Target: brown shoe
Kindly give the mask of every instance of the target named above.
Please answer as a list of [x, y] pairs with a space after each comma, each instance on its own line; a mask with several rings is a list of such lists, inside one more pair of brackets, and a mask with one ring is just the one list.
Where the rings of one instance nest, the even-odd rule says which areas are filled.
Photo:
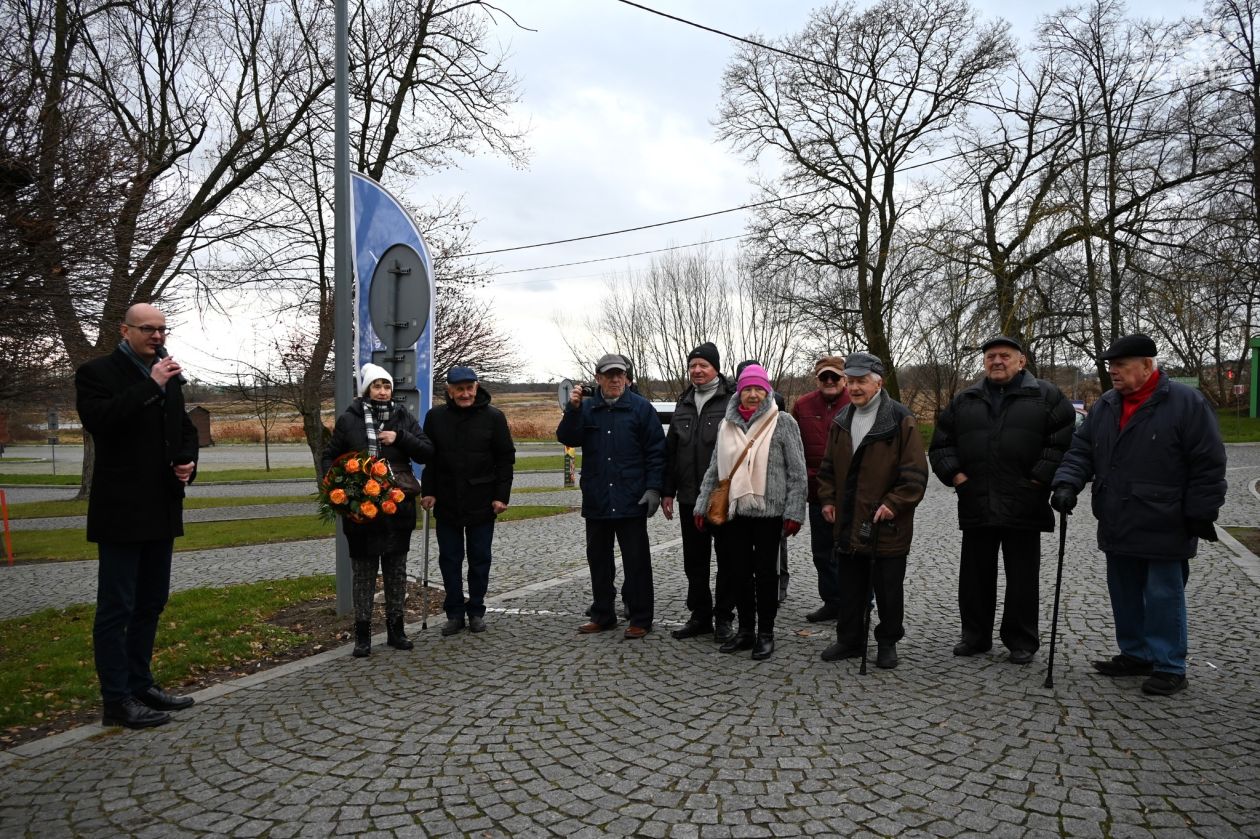
[[644, 627], [631, 625], [626, 628], [623, 634], [623, 638], [630, 640], [636, 640], [644, 638], [650, 630]]
[[615, 624], [602, 624], [592, 621], [578, 627], [578, 632], [584, 634], [595, 634], [606, 631], [615, 627]]

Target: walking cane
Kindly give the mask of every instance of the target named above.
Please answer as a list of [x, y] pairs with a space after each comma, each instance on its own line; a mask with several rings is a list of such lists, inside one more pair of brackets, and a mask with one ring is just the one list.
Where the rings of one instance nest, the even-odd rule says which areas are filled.
[[430, 516], [429, 510], [424, 509], [424, 556], [422, 585], [423, 589], [422, 629], [427, 629], [427, 620], [429, 609], [429, 550]]
[[1053, 688], [1053, 677], [1054, 661], [1057, 633], [1057, 623], [1059, 615], [1061, 586], [1066, 543], [1066, 530], [1067, 512], [1061, 512], [1059, 524], [1060, 540], [1053, 612], [1052, 617], [1052, 627], [1047, 674], [1043, 686], [1047, 688]]
[[864, 623], [862, 653], [859, 675], [867, 675], [868, 651], [868, 644], [870, 631], [871, 607], [871, 600], [874, 596], [874, 576], [876, 563], [879, 534], [879, 523], [875, 521], [870, 553], [868, 597], [864, 599]]

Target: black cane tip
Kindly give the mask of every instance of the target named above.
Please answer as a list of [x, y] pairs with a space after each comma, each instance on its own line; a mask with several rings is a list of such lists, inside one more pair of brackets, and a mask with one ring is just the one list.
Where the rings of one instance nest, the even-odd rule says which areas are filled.
[[1044, 688], [1050, 689], [1054, 688], [1053, 679], [1048, 675], [1043, 684]]

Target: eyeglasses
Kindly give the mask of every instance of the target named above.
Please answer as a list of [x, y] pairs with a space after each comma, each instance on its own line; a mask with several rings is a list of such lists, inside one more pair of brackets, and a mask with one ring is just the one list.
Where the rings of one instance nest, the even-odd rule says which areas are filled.
[[136, 325], [124, 323], [127, 327], [138, 330], [147, 337], [156, 334], [165, 336], [171, 334], [171, 330], [165, 326]]
[[840, 377], [833, 373], [829, 372], [825, 372], [818, 375], [818, 381], [826, 383], [840, 382]]

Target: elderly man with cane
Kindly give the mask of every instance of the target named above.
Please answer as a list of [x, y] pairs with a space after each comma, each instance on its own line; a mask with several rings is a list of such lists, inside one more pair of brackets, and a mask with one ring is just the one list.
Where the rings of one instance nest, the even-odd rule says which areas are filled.
[[896, 644], [903, 636], [905, 562], [912, 541], [914, 511], [926, 492], [928, 466], [922, 439], [910, 410], [883, 392], [883, 362], [871, 353], [859, 352], [846, 357], [843, 369], [851, 402], [834, 419], [818, 474], [818, 494], [823, 518], [833, 526], [840, 582], [840, 612], [837, 623], [837, 641], [821, 653], [824, 661], [865, 657], [864, 619], [872, 586], [878, 606], [880, 622], [874, 631], [878, 647], [876, 666], [888, 670], [898, 665]]
[[1070, 514], [1085, 483], [1092, 480], [1092, 510], [1097, 521], [1097, 544], [1106, 557], [1107, 578], [1119, 655], [1093, 663], [1095, 670], [1108, 677], [1147, 676], [1140, 689], [1148, 695], [1172, 695], [1185, 689], [1188, 640], [1185, 586], [1189, 576], [1189, 559], [1196, 555], [1199, 539], [1217, 540], [1213, 524], [1226, 497], [1226, 455], [1213, 410], [1199, 391], [1171, 381], [1156, 365], [1156, 345], [1150, 337], [1140, 333], [1120, 337], [1103, 353], [1114, 387], [1100, 397], [1077, 432], [1053, 480], [1051, 507]]

